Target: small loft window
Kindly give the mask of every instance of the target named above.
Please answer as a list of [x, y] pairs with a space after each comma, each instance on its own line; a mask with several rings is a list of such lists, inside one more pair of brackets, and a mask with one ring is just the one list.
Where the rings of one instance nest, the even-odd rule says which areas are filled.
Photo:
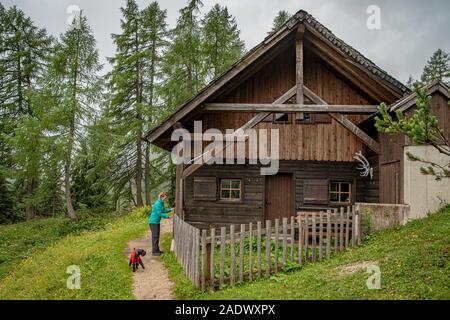
[[239, 201], [241, 200], [242, 192], [242, 183], [241, 179], [221, 179], [220, 182], [220, 199], [222, 200], [233, 201]]
[[341, 203], [351, 203], [351, 183], [349, 182], [330, 182], [330, 202]]
[[302, 112], [296, 114], [296, 118], [299, 123], [312, 123], [312, 115], [310, 113]]
[[281, 123], [285, 123], [289, 122], [289, 114], [287, 113], [275, 113], [274, 116], [274, 122]]

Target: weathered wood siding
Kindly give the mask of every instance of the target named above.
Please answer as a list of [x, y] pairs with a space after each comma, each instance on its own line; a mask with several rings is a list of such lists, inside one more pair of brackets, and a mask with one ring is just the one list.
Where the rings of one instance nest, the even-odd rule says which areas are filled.
[[[330, 123], [322, 123], [304, 124], [292, 119], [290, 123], [281, 123], [263, 122], [256, 126], [256, 129], [279, 129], [280, 135], [280, 160], [344, 161], [353, 161], [353, 157], [356, 152], [364, 149], [361, 141], [333, 119]], [[269, 63], [231, 92], [210, 102], [259, 103], [271, 103], [295, 84], [295, 51], [294, 46], [289, 46]], [[356, 90], [347, 80], [332, 69], [327, 63], [311, 53], [306, 47], [305, 50], [304, 79], [305, 85], [330, 104], [346, 104], [361, 105], [378, 103], [371, 100], [362, 93]], [[236, 129], [248, 121], [255, 114], [249, 113], [210, 112], [202, 115], [203, 129], [216, 128], [222, 131], [226, 129]], [[349, 119], [355, 123], [363, 120], [365, 115], [347, 115]], [[295, 101], [295, 97], [291, 100]]]
[[[262, 221], [266, 219], [264, 210], [265, 196], [265, 177], [260, 175], [260, 167], [256, 165], [205, 165], [194, 174], [185, 180], [185, 218], [188, 222], [200, 227], [218, 226]], [[292, 161], [281, 161], [279, 173], [292, 173], [294, 180], [294, 204], [293, 212], [304, 211], [316, 211], [339, 206], [331, 203], [314, 205], [304, 203], [304, 180], [317, 179], [339, 181], [347, 181], [352, 183], [352, 204], [356, 202], [378, 202], [378, 181], [374, 179], [370, 182], [368, 177], [364, 178], [360, 177], [359, 172], [356, 168], [357, 163], [345, 162]], [[220, 178], [241, 178], [243, 185], [243, 197], [241, 202], [227, 202], [219, 200], [213, 201], [202, 201], [194, 200], [193, 192], [193, 185], [194, 177], [217, 177], [217, 187]]]

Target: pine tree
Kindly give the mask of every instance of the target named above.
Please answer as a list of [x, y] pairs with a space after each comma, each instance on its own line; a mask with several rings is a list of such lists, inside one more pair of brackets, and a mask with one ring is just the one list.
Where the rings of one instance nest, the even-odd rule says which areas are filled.
[[267, 33], [269, 34], [277, 31], [290, 19], [291, 15], [290, 13], [284, 10], [280, 10], [282, 11], [279, 11], [273, 21], [272, 29], [271, 30], [271, 31]]
[[413, 89], [415, 83], [418, 83], [418, 81], [414, 79], [412, 75], [409, 75], [408, 82], [407, 80], [406, 86], [411, 89]]
[[154, 109], [157, 99], [158, 80], [160, 75], [162, 56], [162, 51], [166, 45], [167, 37], [166, 11], [161, 9], [155, 1], [141, 12], [134, 0], [128, 0], [126, 8], [122, 8], [123, 19], [121, 25], [122, 33], [112, 36], [117, 47], [116, 54], [110, 61], [114, 66], [110, 76], [110, 86], [113, 97], [111, 102], [110, 115], [114, 120], [116, 133], [123, 136], [122, 142], [122, 150], [116, 162], [117, 168], [117, 179], [123, 188], [134, 175], [136, 190], [136, 206], [143, 206], [142, 196], [143, 158], [145, 162], [144, 177], [145, 183], [146, 203], [150, 204], [149, 176], [150, 158], [150, 146], [146, 147], [145, 154], [143, 154], [142, 138], [144, 129], [148, 129], [150, 124], [154, 122]]
[[71, 189], [71, 171], [76, 142], [83, 133], [83, 125], [89, 120], [93, 110], [93, 106], [98, 102], [99, 94], [101, 88], [98, 73], [101, 68], [98, 57], [95, 38], [85, 16], [80, 12], [79, 19], [75, 19], [70, 27], [61, 37], [60, 42], [56, 48], [56, 52], [49, 77], [51, 86], [58, 100], [59, 106], [54, 114], [58, 129], [62, 136], [61, 140], [64, 156], [64, 184], [67, 214], [71, 219], [78, 219], [73, 207]]
[[430, 83], [434, 81], [442, 81], [448, 85], [450, 85], [450, 54], [440, 49], [438, 49], [430, 58], [427, 62], [426, 66], [425, 66], [421, 77], [421, 81], [425, 84]]
[[203, 46], [204, 50], [206, 73], [209, 78], [216, 78], [230, 67], [234, 62], [240, 58], [244, 50], [244, 43], [239, 37], [239, 31], [234, 18], [229, 13], [227, 8], [216, 4], [205, 16], [202, 22]]

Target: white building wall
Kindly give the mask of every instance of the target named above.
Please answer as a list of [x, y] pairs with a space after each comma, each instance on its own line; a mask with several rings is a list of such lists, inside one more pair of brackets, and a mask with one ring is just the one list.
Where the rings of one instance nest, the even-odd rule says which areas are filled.
[[409, 216], [405, 218], [406, 222], [413, 219], [424, 217], [429, 213], [435, 212], [442, 206], [444, 202], [450, 203], [450, 179], [443, 179], [439, 182], [433, 176], [424, 175], [420, 172], [420, 168], [427, 165], [417, 161], [416, 162], [408, 160], [407, 152], [426, 160], [435, 162], [441, 165], [448, 163], [450, 161], [449, 157], [438, 152], [434, 147], [422, 145], [420, 146], [408, 146], [404, 147], [404, 203], [410, 205]]

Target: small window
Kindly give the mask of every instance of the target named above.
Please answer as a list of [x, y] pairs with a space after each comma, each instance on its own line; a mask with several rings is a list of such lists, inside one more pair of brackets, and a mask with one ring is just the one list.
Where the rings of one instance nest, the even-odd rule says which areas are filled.
[[351, 203], [351, 183], [349, 182], [331, 182], [330, 185], [330, 202], [345, 203]]
[[237, 201], [241, 200], [241, 179], [221, 179], [220, 182], [220, 199], [222, 200]]
[[290, 118], [288, 113], [275, 113], [274, 116], [274, 122], [281, 123], [285, 123], [289, 122]]
[[296, 117], [299, 123], [312, 123], [312, 115], [309, 113], [304, 112], [300, 113], [297, 113], [297, 117]]

